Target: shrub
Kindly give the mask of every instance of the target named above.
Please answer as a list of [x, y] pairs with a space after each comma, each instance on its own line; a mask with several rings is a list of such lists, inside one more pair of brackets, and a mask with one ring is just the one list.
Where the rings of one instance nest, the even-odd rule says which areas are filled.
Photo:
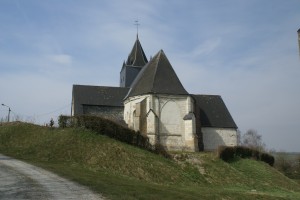
[[218, 157], [227, 162], [230, 161], [234, 160], [236, 158], [250, 158], [268, 163], [271, 166], [273, 166], [275, 160], [273, 156], [269, 154], [260, 152], [260, 151], [246, 147], [242, 146], [231, 147], [221, 146], [218, 150]]
[[219, 157], [223, 160], [227, 162], [234, 159], [235, 155], [235, 148], [233, 147], [229, 147], [221, 146], [218, 151]]
[[54, 126], [54, 121], [52, 117], [49, 124], [51, 128]]
[[70, 116], [68, 116], [60, 115], [58, 119], [58, 124], [60, 128], [63, 128], [70, 127], [74, 126], [73, 121], [75, 119]]
[[261, 152], [255, 149], [252, 149], [252, 158], [256, 160], [261, 160], [261, 155], [260, 157]]
[[126, 143], [146, 149], [150, 150], [151, 149], [151, 145], [147, 136], [142, 135], [140, 132], [135, 132], [135, 131], [128, 128], [123, 127], [116, 123], [108, 119], [103, 118], [95, 116], [91, 116], [85, 115], [72, 117], [66, 116], [62, 116], [62, 114], [59, 118], [58, 123], [59, 123], [59, 127], [63, 128], [68, 127], [83, 127], [91, 130], [97, 133], [98, 134], [106, 135], [107, 136]]
[[261, 156], [261, 161], [263, 161], [267, 163], [271, 166], [273, 166], [275, 161], [274, 157], [271, 155], [266, 153], [262, 153]]
[[235, 155], [241, 158], [248, 158], [252, 157], [252, 149], [242, 146], [238, 146], [234, 148], [236, 148], [236, 150]]

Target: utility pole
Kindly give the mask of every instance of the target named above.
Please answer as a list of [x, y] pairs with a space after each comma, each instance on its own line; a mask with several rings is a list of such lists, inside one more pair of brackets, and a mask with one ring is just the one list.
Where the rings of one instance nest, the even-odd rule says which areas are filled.
[[4, 104], [1, 105], [9, 108], [8, 113], [8, 118], [7, 122], [10, 122], [10, 116], [11, 108], [8, 106]]
[[299, 28], [297, 32], [298, 34], [298, 50], [299, 52], [298, 51], [299, 55], [299, 60], [300, 58], [300, 30]]

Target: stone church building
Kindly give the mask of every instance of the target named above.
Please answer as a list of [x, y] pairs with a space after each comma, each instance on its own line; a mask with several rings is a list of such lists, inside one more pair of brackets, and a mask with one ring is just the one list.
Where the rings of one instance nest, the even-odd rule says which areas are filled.
[[149, 62], [144, 52], [137, 35], [135, 43], [127, 59], [123, 64], [120, 74], [120, 87], [73, 85], [72, 100], [72, 115], [96, 115], [111, 119], [118, 122], [123, 122], [130, 128], [140, 132], [148, 137], [151, 144], [160, 143], [169, 150], [200, 151], [204, 150], [209, 151], [217, 149], [219, 145], [233, 146], [237, 145], [237, 127], [220, 95], [208, 95], [190, 94], [185, 90], [163, 50], [160, 50]]

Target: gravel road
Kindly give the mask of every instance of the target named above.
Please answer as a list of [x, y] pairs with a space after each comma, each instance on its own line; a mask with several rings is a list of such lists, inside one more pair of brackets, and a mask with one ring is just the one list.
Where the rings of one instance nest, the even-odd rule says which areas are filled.
[[101, 200], [105, 199], [102, 196], [91, 191], [85, 187], [75, 183], [67, 180], [52, 173], [42, 169], [23, 162], [0, 154], [0, 199], [3, 200], [35, 199], [42, 200], [53, 199], [62, 200], [66, 199], [91, 200]]

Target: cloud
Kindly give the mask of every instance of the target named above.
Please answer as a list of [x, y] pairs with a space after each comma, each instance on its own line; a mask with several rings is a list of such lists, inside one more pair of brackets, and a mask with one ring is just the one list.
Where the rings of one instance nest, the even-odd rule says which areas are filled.
[[193, 49], [193, 51], [188, 53], [188, 57], [189, 56], [193, 58], [199, 58], [199, 56], [204, 56], [211, 53], [220, 46], [221, 40], [221, 38], [211, 38], [201, 43]]
[[65, 66], [70, 66], [72, 63], [72, 57], [70, 55], [64, 54], [58, 54], [56, 55], [48, 55], [47, 57], [50, 63], [52, 63]]

